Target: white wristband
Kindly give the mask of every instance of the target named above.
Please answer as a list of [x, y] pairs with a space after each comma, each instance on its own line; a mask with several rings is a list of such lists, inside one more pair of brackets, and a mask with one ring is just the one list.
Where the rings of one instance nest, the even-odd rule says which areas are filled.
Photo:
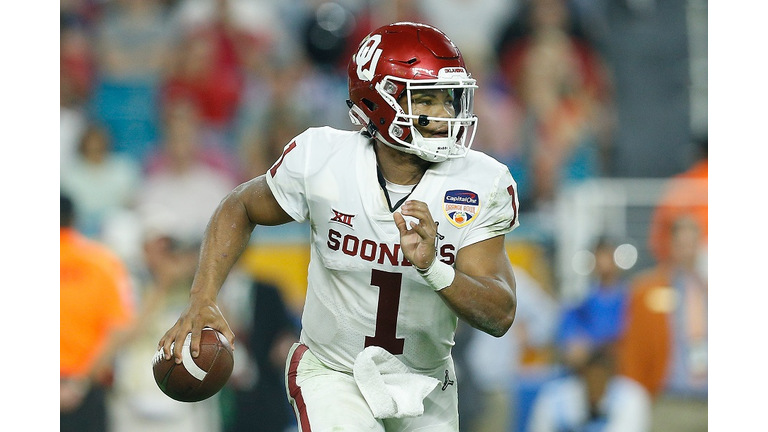
[[418, 273], [422, 276], [429, 286], [433, 288], [435, 291], [439, 291], [451, 285], [455, 277], [455, 271], [453, 267], [436, 259], [435, 259], [429, 267], [423, 271], [417, 268]]

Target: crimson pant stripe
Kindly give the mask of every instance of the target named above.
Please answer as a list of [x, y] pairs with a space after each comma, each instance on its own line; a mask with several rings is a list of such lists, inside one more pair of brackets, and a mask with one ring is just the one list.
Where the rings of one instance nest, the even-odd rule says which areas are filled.
[[517, 218], [517, 205], [515, 201], [515, 192], [514, 188], [511, 184], [507, 189], [508, 192], [512, 199], [512, 205], [514, 213], [514, 215], [511, 223], [510, 226], [514, 226], [515, 223]]
[[301, 427], [302, 432], [312, 432], [306, 410], [306, 405], [301, 392], [301, 389], [296, 382], [298, 366], [303, 355], [308, 349], [308, 347], [304, 345], [299, 345], [295, 350], [292, 356], [289, 367], [288, 376], [288, 381], [289, 393], [295, 402], [296, 414]]

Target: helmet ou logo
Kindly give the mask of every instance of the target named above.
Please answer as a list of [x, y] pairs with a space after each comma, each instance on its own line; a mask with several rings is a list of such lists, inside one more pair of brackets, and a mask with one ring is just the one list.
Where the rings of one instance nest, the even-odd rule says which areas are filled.
[[357, 74], [359, 78], [364, 81], [372, 81], [376, 67], [382, 52], [382, 50], [377, 48], [381, 41], [381, 35], [376, 34], [372, 36], [359, 50], [356, 56], [357, 68]]

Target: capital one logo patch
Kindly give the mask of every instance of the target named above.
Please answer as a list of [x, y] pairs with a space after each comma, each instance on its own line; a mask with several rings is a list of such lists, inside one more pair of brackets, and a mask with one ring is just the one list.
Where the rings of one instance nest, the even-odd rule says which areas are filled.
[[478, 194], [474, 192], [466, 190], [450, 190], [445, 193], [443, 204], [443, 209], [446, 216], [453, 225], [460, 228], [465, 226], [472, 222], [479, 213], [480, 205]]
[[381, 35], [376, 34], [372, 36], [366, 41], [362, 45], [356, 55], [355, 60], [357, 64], [357, 74], [359, 78], [364, 81], [372, 81], [376, 67], [382, 52], [382, 50], [377, 48], [381, 41]]

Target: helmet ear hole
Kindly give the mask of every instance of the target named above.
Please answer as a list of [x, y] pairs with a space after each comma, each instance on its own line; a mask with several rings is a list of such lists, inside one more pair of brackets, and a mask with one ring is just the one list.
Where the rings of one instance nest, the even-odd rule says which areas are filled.
[[362, 98], [362, 101], [370, 111], [375, 111], [377, 108], [378, 110], [378, 105], [369, 99], [365, 98]]

